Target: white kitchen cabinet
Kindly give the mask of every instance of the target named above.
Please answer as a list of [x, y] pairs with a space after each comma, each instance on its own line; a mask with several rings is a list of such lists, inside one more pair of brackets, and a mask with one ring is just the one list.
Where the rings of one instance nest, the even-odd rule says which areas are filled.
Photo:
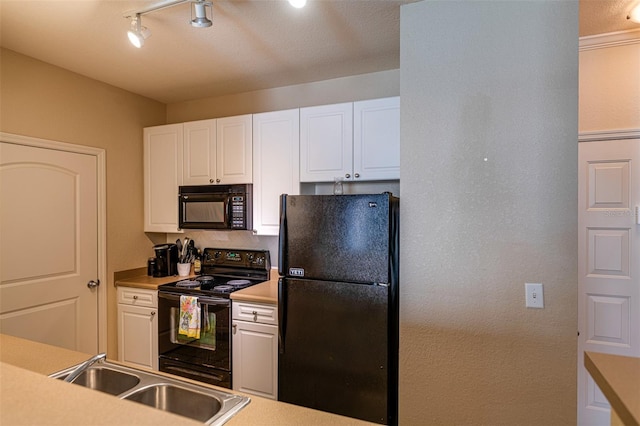
[[158, 326], [157, 303], [157, 291], [125, 287], [118, 287], [117, 293], [118, 301], [117, 311], [118, 315], [118, 357], [119, 361], [138, 366], [158, 370]]
[[253, 227], [259, 235], [279, 235], [279, 199], [281, 194], [298, 195], [300, 191], [299, 108], [281, 111], [253, 114], [253, 187], [254, 191], [253, 206]]
[[277, 307], [271, 304], [237, 301], [233, 301], [232, 308], [233, 325], [232, 350], [232, 374], [233, 390], [244, 392], [272, 399], [277, 399], [278, 381], [278, 341], [277, 318]]
[[181, 232], [178, 228], [178, 188], [182, 183], [183, 135], [183, 124], [172, 124], [145, 128], [144, 130], [143, 153], [144, 193], [144, 232]]
[[300, 109], [301, 129], [300, 150], [301, 162], [300, 181], [305, 182], [329, 182], [340, 176], [345, 181], [399, 180], [399, 150], [400, 136], [399, 97], [371, 100], [304, 108]]
[[252, 116], [248, 114], [239, 116], [197, 121], [184, 123], [184, 144], [183, 185], [220, 184], [237, 184], [252, 183]]
[[359, 179], [368, 181], [375, 180], [395, 180], [400, 179], [400, 97], [392, 97], [354, 102], [353, 107], [354, 114], [353, 159], [353, 170], [355, 178], [359, 174]]
[[216, 177], [216, 160], [217, 156], [216, 151], [216, 119], [211, 119], [183, 123], [184, 140], [183, 163], [183, 185], [201, 185], [215, 183]]
[[335, 177], [352, 176], [353, 145], [352, 141], [353, 127], [353, 103], [348, 103], [300, 108], [300, 182], [312, 182], [333, 181]]

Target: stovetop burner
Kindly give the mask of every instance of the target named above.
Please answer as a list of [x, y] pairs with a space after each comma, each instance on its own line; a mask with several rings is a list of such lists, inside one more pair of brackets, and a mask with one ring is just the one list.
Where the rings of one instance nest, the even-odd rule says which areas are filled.
[[229, 298], [229, 293], [269, 280], [270, 272], [270, 258], [268, 250], [245, 250], [204, 248], [203, 252], [202, 267], [202, 275], [194, 279], [187, 279], [160, 286], [159, 291], [170, 291], [177, 293], [195, 295], [208, 295]]
[[194, 280], [181, 280], [183, 281], [178, 281], [175, 285], [176, 287], [185, 288], [192, 288], [199, 287], [201, 286], [201, 282]]
[[245, 286], [251, 283], [251, 281], [244, 279], [239, 279], [237, 280], [231, 280], [226, 283], [228, 286], [232, 286], [236, 287], [241, 286]]

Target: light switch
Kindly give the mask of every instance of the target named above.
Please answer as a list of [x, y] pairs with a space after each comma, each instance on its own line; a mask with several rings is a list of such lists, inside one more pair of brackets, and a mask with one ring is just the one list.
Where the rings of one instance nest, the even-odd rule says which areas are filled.
[[540, 283], [525, 283], [526, 297], [526, 307], [535, 308], [544, 308], [544, 304], [543, 285]]

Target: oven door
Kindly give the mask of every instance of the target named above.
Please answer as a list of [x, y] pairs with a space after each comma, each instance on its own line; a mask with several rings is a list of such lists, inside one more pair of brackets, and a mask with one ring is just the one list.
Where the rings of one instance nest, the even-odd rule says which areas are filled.
[[170, 360], [198, 367], [213, 368], [230, 372], [230, 340], [231, 336], [229, 331], [230, 317], [230, 299], [197, 296], [200, 309], [200, 338], [196, 339], [179, 333], [180, 305], [180, 293], [158, 291], [159, 355], [161, 360]]

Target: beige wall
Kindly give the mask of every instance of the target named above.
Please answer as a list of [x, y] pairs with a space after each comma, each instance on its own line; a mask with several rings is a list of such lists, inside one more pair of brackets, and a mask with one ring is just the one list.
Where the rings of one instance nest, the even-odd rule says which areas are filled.
[[[579, 107], [579, 132], [594, 132], [603, 131], [640, 129], [640, 30], [635, 32], [635, 42], [631, 42], [633, 36], [629, 33], [629, 44], [596, 46], [581, 49], [579, 57], [580, 63], [579, 90], [580, 94]], [[606, 37], [594, 37], [588, 41], [599, 41], [606, 42]]]
[[[578, 2], [426, 2], [403, 6], [401, 16], [401, 201], [401, 261], [400, 424], [503, 425], [572, 425], [576, 423], [577, 237], [578, 43]], [[545, 309], [525, 309], [524, 282], [539, 282], [544, 284]]]
[[282, 110], [301, 107], [379, 98], [399, 95], [399, 69], [359, 75], [316, 82], [243, 93], [219, 97], [207, 98], [167, 105], [167, 123], [173, 123], [230, 116], [251, 113], [256, 113]]
[[116, 305], [116, 295], [113, 281], [113, 272], [144, 266], [148, 257], [153, 254], [151, 241], [143, 234], [142, 127], [164, 123], [166, 111], [165, 105], [2, 48], [0, 52], [1, 75], [0, 86], [0, 130], [4, 132], [106, 149], [107, 231], [108, 321], [108, 357], [117, 356]]

